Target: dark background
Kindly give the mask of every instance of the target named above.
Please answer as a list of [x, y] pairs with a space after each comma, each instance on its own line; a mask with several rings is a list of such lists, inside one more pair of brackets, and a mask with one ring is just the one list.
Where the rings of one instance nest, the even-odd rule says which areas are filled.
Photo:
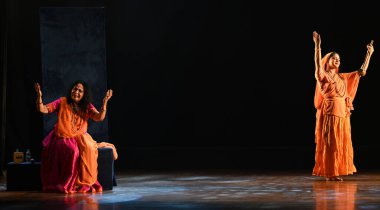
[[311, 34], [315, 29], [322, 35], [322, 54], [335, 50], [341, 54], [341, 72], [357, 70], [364, 61], [366, 46], [373, 38], [375, 49], [366, 77], [361, 79], [351, 120], [356, 165], [358, 169], [379, 168], [380, 140], [378, 136], [380, 114], [378, 103], [379, 55], [377, 45], [380, 41], [379, 13], [374, 6], [368, 3], [308, 2], [303, 3], [242, 1], [236, 0], [192, 1], [188, 0], [90, 1], [53, 1], [7, 0], [1, 2], [1, 40], [2, 96], [5, 103], [1, 103], [2, 142], [1, 146], [2, 166], [12, 158], [12, 152], [17, 148], [22, 149], [31, 148], [35, 158], [39, 160], [42, 138], [42, 115], [35, 110], [35, 94], [32, 83], [41, 80], [41, 55], [39, 27], [39, 8], [48, 6], [63, 7], [104, 7], [106, 13], [107, 85], [114, 90], [114, 95], [109, 102], [108, 117], [109, 142], [114, 143], [118, 150], [119, 158], [115, 163], [118, 170], [146, 169], [308, 169], [312, 170], [314, 162], [314, 137], [315, 115], [313, 100], [315, 84], [314, 73], [314, 45]]
[[[71, 87], [74, 81], [83, 80], [91, 87], [90, 95], [93, 100], [92, 104], [99, 109], [102, 105], [102, 101], [107, 89], [106, 45], [105, 16], [105, 7], [41, 7], [39, 12], [40, 20], [40, 31], [42, 78], [41, 84], [43, 95], [43, 100], [47, 103], [51, 102], [66, 94], [62, 91], [68, 91]], [[108, 118], [106, 117], [103, 123], [89, 123], [87, 130], [96, 141], [107, 141], [109, 138], [108, 133]], [[44, 115], [43, 124], [43, 135], [45, 136], [50, 133], [57, 121], [57, 114]]]

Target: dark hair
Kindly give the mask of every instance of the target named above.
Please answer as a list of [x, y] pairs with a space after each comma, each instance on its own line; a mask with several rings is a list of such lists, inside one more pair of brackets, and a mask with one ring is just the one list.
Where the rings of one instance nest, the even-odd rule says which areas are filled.
[[72, 104], [74, 102], [71, 97], [71, 93], [73, 88], [78, 84], [82, 84], [84, 89], [83, 96], [83, 98], [79, 101], [78, 105], [80, 109], [83, 114], [86, 113], [88, 107], [91, 102], [92, 104], [92, 95], [91, 90], [89, 86], [85, 81], [81, 80], [78, 80], [73, 83], [72, 84], [69, 88], [66, 96], [68, 104]]
[[335, 55], [341, 56], [338, 54], [338, 53], [333, 51], [333, 53], [332, 51], [328, 58], [328, 60]]

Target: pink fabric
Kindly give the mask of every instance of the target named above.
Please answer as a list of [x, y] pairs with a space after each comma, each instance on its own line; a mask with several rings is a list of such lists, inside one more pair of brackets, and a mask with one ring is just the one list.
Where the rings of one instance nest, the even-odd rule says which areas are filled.
[[[102, 192], [102, 187], [97, 180], [92, 186], [80, 186], [79, 188], [75, 185], [77, 181], [80, 161], [80, 152], [76, 138], [67, 138], [56, 136], [57, 127], [55, 127], [45, 138], [42, 143], [43, 147], [41, 161], [41, 178], [43, 191], [48, 192], [61, 192], [65, 193], [84, 192]], [[47, 105], [50, 114], [59, 110], [62, 99], [60, 98]], [[88, 109], [95, 109], [95, 107], [91, 104]]]
[[75, 192], [74, 188], [76, 179], [78, 175], [78, 163], [79, 151], [76, 139], [72, 138], [66, 138], [66, 139], [55, 136], [55, 131], [54, 130], [49, 133], [49, 135], [44, 139], [43, 143], [42, 160], [41, 171], [42, 183], [43, 191], [55, 191], [59, 192], [70, 193]]

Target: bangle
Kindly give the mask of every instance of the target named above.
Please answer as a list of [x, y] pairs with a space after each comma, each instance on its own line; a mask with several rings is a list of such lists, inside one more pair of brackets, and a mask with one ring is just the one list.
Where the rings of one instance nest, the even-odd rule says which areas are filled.
[[360, 69], [359, 68], [359, 72], [360, 76], [365, 76], [366, 74], [366, 70]]

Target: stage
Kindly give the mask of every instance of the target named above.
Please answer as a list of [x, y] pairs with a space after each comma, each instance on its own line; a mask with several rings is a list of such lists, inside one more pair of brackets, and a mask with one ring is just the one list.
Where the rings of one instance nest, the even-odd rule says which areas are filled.
[[44, 193], [36, 191], [7, 191], [5, 178], [1, 176], [0, 191], [0, 209], [14, 210], [23, 209], [51, 209], [55, 210], [66, 209], [133, 209], [156, 210], [171, 210], [184, 209], [188, 210], [245, 209], [349, 209], [380, 209], [380, 171], [362, 171], [350, 176], [344, 176], [344, 182], [328, 182], [319, 177], [311, 176], [311, 170], [281, 171], [239, 171], [235, 170], [225, 171], [221, 170], [215, 171], [134, 171], [116, 172], [117, 186], [110, 190], [99, 193], [84, 193], [72, 194]]

